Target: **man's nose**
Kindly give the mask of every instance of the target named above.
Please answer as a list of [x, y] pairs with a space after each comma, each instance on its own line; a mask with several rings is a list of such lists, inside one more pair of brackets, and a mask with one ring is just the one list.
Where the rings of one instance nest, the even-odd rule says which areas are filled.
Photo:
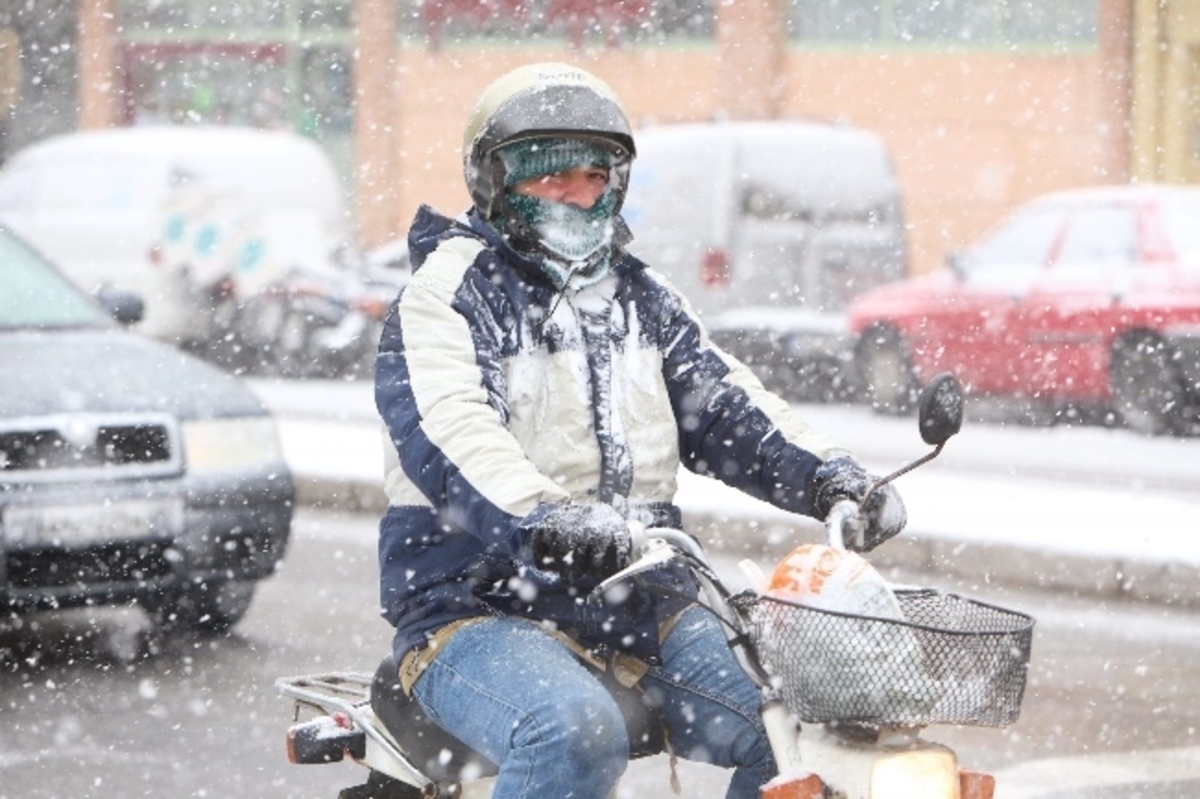
[[594, 181], [590, 180], [586, 174], [569, 174], [563, 189], [561, 201], [575, 205], [585, 210], [590, 209], [598, 199], [603, 189], [596, 186]]

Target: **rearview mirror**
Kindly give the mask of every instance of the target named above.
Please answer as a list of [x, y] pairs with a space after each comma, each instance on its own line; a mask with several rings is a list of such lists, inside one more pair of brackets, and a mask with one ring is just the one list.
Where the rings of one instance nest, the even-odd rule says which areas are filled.
[[943, 373], [933, 378], [922, 391], [918, 407], [918, 418], [921, 435], [925, 442], [935, 447], [933, 451], [873, 483], [859, 503], [860, 507], [864, 506], [867, 498], [876, 490], [939, 455], [946, 441], [960, 431], [963, 418], [964, 396], [961, 384], [953, 374]]
[[133, 325], [143, 319], [145, 310], [144, 302], [138, 294], [106, 285], [101, 287], [94, 292], [95, 298], [110, 315], [119, 323], [126, 326]]
[[918, 410], [919, 429], [923, 440], [928, 444], [939, 447], [960, 431], [964, 413], [964, 396], [962, 386], [956, 377], [950, 373], [942, 373], [933, 378], [923, 390], [919, 401]]

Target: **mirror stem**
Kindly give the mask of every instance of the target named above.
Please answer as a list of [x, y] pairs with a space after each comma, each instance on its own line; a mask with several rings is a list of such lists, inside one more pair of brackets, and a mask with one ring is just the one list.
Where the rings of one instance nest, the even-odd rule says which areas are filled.
[[926, 455], [904, 466], [890, 474], [881, 478], [871, 485], [860, 501], [859, 506], [864, 507], [869, 497], [879, 488], [890, 483], [901, 476], [931, 460], [940, 454], [946, 442], [941, 443], [943, 444], [938, 444], [934, 450]]

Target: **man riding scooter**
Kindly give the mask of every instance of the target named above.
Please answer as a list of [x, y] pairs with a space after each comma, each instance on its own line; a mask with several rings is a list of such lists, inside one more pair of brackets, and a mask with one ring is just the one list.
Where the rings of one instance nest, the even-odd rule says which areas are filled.
[[[839, 499], [862, 500], [873, 480], [843, 449], [822, 438], [739, 363], [713, 346], [686, 302], [660, 275], [624, 251], [632, 237], [620, 214], [636, 149], [629, 123], [610, 87], [583, 70], [559, 63], [515, 69], [484, 90], [463, 135], [464, 170], [474, 207], [454, 220], [423, 206], [408, 236], [414, 272], [386, 319], [377, 362], [376, 402], [389, 434], [387, 489], [390, 505], [380, 524], [381, 607], [396, 630], [393, 647], [402, 687], [439, 726], [500, 766], [493, 796], [604, 799], [626, 767], [630, 750], [624, 718], [605, 682], [638, 690], [655, 709], [674, 754], [734, 769], [727, 797], [751, 799], [776, 771], [758, 712], [761, 695], [735, 661], [717, 620], [694, 604], [696, 584], [683, 568], [666, 565], [594, 597], [591, 589], [629, 563], [631, 526], [681, 527], [680, 509], [673, 504], [679, 463], [789, 511], [822, 519]], [[905, 522], [903, 503], [890, 485], [870, 493], [862, 509], [866, 550], [899, 533]]]

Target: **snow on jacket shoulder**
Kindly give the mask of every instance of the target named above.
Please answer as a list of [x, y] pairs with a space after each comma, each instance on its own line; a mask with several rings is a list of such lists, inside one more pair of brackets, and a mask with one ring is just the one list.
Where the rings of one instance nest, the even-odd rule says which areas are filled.
[[[397, 628], [396, 654], [422, 643], [425, 634], [455, 618], [487, 612], [510, 612], [551, 620], [586, 637], [594, 619], [581, 619], [579, 606], [559, 584], [531, 567], [521, 521], [544, 504], [572, 500], [609, 502], [632, 518], [651, 524], [678, 524], [679, 514], [673, 503], [680, 463], [794, 512], [811, 513], [808, 484], [818, 463], [843, 453], [811, 431], [786, 403], [765, 391], [751, 372], [712, 345], [685, 302], [663, 278], [629, 255], [620, 255], [607, 278], [579, 290], [559, 292], [476, 216], [457, 222], [422, 207], [408, 236], [415, 272], [386, 319], [376, 367], [376, 403], [389, 435], [386, 487], [391, 506], [381, 525], [381, 596], [385, 615]], [[606, 613], [653, 616], [653, 602]], [[652, 630], [653, 617], [624, 621]], [[595, 622], [610, 630], [625, 627], [608, 618]]]

